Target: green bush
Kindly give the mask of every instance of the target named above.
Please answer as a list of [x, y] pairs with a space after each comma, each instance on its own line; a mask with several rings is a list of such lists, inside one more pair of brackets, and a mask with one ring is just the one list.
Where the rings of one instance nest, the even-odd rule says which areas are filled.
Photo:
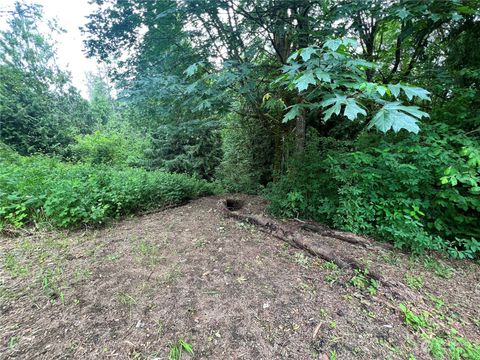
[[217, 121], [205, 121], [193, 120], [183, 122], [159, 126], [157, 130], [152, 137], [152, 145], [148, 154], [149, 164], [151, 168], [169, 172], [184, 173], [210, 180], [214, 178], [215, 170], [219, 163], [221, 158], [221, 148], [219, 130]]
[[85, 135], [79, 135], [75, 137], [75, 143], [69, 146], [69, 152], [74, 160], [94, 165], [104, 164], [118, 166], [138, 166], [143, 165], [144, 153], [148, 145], [148, 141], [138, 139], [132, 136], [128, 137], [121, 132], [115, 132], [111, 130], [98, 130], [93, 133]]
[[0, 228], [8, 224], [18, 227], [31, 222], [48, 222], [60, 228], [82, 224], [100, 224], [110, 219], [144, 210], [177, 203], [211, 193], [212, 187], [207, 182], [184, 175], [159, 172], [133, 168], [119, 169], [81, 164], [64, 163], [54, 158], [40, 157], [24, 157], [17, 155], [11, 159], [0, 158]]
[[217, 178], [224, 189], [231, 192], [237, 192], [256, 193], [271, 180], [273, 161], [273, 145], [267, 128], [259, 123], [256, 119], [250, 118], [241, 118], [235, 114], [230, 114], [227, 119], [226, 125], [222, 131], [222, 143], [223, 157], [217, 172]]
[[458, 258], [472, 258], [480, 254], [480, 230], [478, 223], [480, 216], [480, 149], [479, 144], [449, 127], [443, 126], [426, 126], [419, 136], [365, 134], [355, 142], [341, 142], [327, 138], [321, 138], [311, 133], [305, 155], [293, 157], [290, 163], [288, 173], [270, 187], [271, 210], [278, 215], [291, 217], [298, 216], [314, 219], [334, 227], [357, 233], [372, 235], [393, 242], [397, 247], [419, 252], [429, 249], [443, 250]]

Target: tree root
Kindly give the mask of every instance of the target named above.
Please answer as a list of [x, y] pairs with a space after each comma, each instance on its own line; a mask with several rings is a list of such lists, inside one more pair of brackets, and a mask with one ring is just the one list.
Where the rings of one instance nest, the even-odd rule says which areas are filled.
[[308, 222], [306, 223], [302, 223], [299, 227], [304, 230], [310, 231], [319, 234], [319, 235], [328, 237], [343, 241], [352, 244], [361, 246], [365, 248], [368, 248], [376, 246], [381, 247], [387, 250], [392, 250], [393, 248], [392, 244], [378, 242], [374, 242], [369, 239], [362, 236], [347, 233], [340, 231], [329, 229], [328, 227], [312, 222]]
[[[317, 242], [307, 240], [298, 233], [291, 230], [266, 218], [242, 214], [238, 212], [238, 206], [230, 206], [237, 203], [233, 200], [229, 199], [220, 201], [219, 206], [224, 216], [230, 218], [253, 225], [263, 232], [273, 236], [293, 246], [321, 259], [335, 263], [338, 267], [343, 269], [364, 271], [366, 268], [352, 258], [338, 256], [332, 249], [322, 246]], [[368, 276], [382, 284], [385, 288], [389, 289], [394, 296], [402, 300], [415, 300], [417, 297], [404, 284], [394, 281], [389, 281], [376, 271], [369, 269]], [[337, 240], [345, 241], [357, 245], [361, 243], [361, 240], [355, 238], [332, 230], [321, 230], [321, 234]], [[336, 236], [330, 236], [331, 233]], [[339, 234], [342, 234], [340, 239]]]

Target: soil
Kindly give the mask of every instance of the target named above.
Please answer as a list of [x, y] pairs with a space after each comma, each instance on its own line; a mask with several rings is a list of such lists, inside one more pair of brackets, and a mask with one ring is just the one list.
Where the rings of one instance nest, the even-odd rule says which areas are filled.
[[[291, 246], [249, 224], [225, 217], [219, 207], [219, 196], [196, 200], [183, 206], [128, 219], [97, 229], [72, 232], [35, 232], [15, 237], [0, 237], [0, 359], [167, 359], [170, 349], [181, 339], [192, 345], [194, 356], [183, 353], [183, 359], [405, 359], [433, 359], [430, 338], [437, 337], [447, 339], [452, 330], [473, 344], [480, 344], [480, 267], [476, 262], [446, 260], [434, 255], [414, 258], [395, 250], [372, 244], [361, 246], [299, 229], [297, 234], [322, 245], [363, 265], [367, 271], [342, 269], [333, 264]], [[230, 209], [266, 218], [265, 201], [258, 197], [235, 195], [241, 202]], [[369, 278], [368, 270], [381, 274], [386, 281], [401, 283], [408, 292], [394, 290]], [[424, 324], [419, 325], [405, 319], [400, 303], [423, 318]], [[294, 226], [292, 222], [284, 222], [284, 226]]]

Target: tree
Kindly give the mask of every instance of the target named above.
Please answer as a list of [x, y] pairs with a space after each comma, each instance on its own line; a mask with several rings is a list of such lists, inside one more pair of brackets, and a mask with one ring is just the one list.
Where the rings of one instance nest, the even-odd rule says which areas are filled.
[[[296, 135], [297, 150], [304, 148], [306, 128], [313, 126], [325, 135], [342, 126], [341, 134], [353, 138], [366, 127], [348, 121], [363, 116], [364, 123], [382, 131], [403, 129], [415, 132], [419, 131], [418, 121], [427, 115], [418, 108], [405, 106], [404, 102], [412, 102], [412, 106], [423, 106], [429, 97], [427, 92], [414, 85], [424, 61], [432, 55], [441, 38], [455, 32], [464, 33], [468, 23], [474, 21], [479, 5], [473, 1], [459, 2], [455, 0], [419, 2], [415, 1], [363, 0], [324, 2], [305, 0], [194, 0], [182, 2], [161, 1], [149, 2], [149, 7], [141, 0], [119, 1], [110, 0], [108, 9], [104, 5], [93, 15], [87, 29], [90, 38], [87, 44], [91, 54], [106, 60], [118, 57], [118, 49], [127, 44], [134, 45], [135, 53], [126, 61], [118, 64], [128, 73], [134, 64], [135, 80], [126, 82], [138, 94], [152, 94], [149, 101], [158, 110], [165, 104], [175, 104], [173, 111], [177, 117], [188, 119], [192, 111], [196, 118], [210, 118], [213, 111], [220, 118], [231, 112], [237, 113], [244, 119], [254, 118], [270, 131], [274, 146], [274, 169], [279, 171], [289, 149], [287, 145], [292, 129]], [[174, 44], [183, 43], [199, 58], [190, 66], [177, 52], [175, 66], [167, 62], [163, 68], [153, 66], [150, 73], [142, 72], [139, 64], [148, 59], [162, 58], [161, 54], [171, 56], [171, 52], [149, 41], [159, 28], [167, 39], [177, 39]], [[143, 38], [129, 36], [143, 26], [148, 30]], [[442, 53], [430, 60], [437, 65], [442, 62]], [[186, 68], [184, 78], [179, 71], [178, 63]], [[338, 65], [342, 71], [335, 71], [328, 63]], [[355, 42], [341, 43], [351, 37]], [[100, 41], [106, 36], [108, 40], [106, 45]]]
[[112, 90], [108, 82], [108, 80], [104, 75], [100, 74], [87, 73], [87, 81], [89, 97], [89, 101], [94, 122], [99, 125], [106, 125], [115, 115], [115, 103], [112, 97]]
[[[75, 133], [81, 130], [86, 131], [91, 124], [91, 120], [87, 103], [69, 83], [69, 76], [58, 68], [55, 61], [55, 51], [51, 40], [40, 33], [39, 25], [42, 20], [42, 14], [39, 6], [33, 5], [26, 5], [16, 2], [15, 9], [8, 21], [9, 29], [0, 32], [0, 139], [23, 154], [35, 152], [62, 152], [65, 145], [71, 141]], [[59, 31], [55, 24], [49, 23], [51, 33]]]

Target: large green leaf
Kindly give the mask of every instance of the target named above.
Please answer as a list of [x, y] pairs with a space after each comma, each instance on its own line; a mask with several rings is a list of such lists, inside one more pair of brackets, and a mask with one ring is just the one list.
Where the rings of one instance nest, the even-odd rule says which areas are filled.
[[304, 61], [306, 62], [310, 60], [312, 54], [314, 54], [317, 50], [317, 48], [312, 47], [308, 47], [300, 50], [300, 55], [303, 60]]
[[284, 116], [282, 122], [285, 123], [286, 123], [296, 118], [300, 114], [301, 106], [298, 104], [294, 105], [290, 108], [290, 109]]
[[288, 57], [287, 62], [290, 63], [297, 59], [299, 55], [299, 51], [296, 51], [294, 52]]
[[331, 82], [331, 77], [329, 73], [325, 71], [318, 69], [315, 70], [315, 75], [320, 81], [325, 82]]
[[420, 130], [417, 124], [418, 120], [424, 117], [428, 117], [428, 114], [420, 110], [415, 106], [405, 106], [398, 102], [393, 102], [385, 105], [373, 118], [368, 127], [369, 128], [375, 127], [382, 132], [386, 132], [390, 130], [397, 132], [403, 129], [417, 134]]
[[341, 103], [339, 102], [335, 102], [335, 104], [325, 111], [324, 114], [325, 115], [324, 120], [325, 121], [329, 120], [334, 113], [337, 115], [339, 115], [341, 110]]
[[401, 20], [405, 20], [406, 18], [410, 16], [410, 12], [404, 7], [399, 9], [396, 12], [399, 17]]
[[393, 96], [396, 98], [398, 98], [400, 94], [401, 89], [401, 85], [399, 84], [387, 84], [388, 88]]
[[362, 108], [358, 105], [354, 99], [347, 99], [346, 101], [346, 105], [344, 111], [344, 115], [350, 120], [355, 120], [358, 116], [358, 114], [361, 114], [365, 116], [367, 115], [367, 112]]
[[185, 71], [184, 73], [189, 77], [193, 76], [198, 70], [199, 68], [199, 64], [197, 63], [190, 65]]
[[295, 86], [296, 86], [299, 91], [303, 91], [307, 89], [310, 84], [316, 85], [316, 81], [314, 75], [312, 71], [307, 71], [301, 76], [295, 80], [294, 81]]
[[329, 40], [328, 40], [324, 43], [323, 47], [330, 50], [335, 51], [342, 45], [342, 40], [340, 39], [331, 39]]
[[429, 92], [423, 88], [406, 86], [402, 85], [402, 89], [409, 100], [411, 100], [415, 97], [417, 97], [422, 100], [426, 100], [430, 101]]
[[341, 114], [340, 113], [342, 105], [347, 103], [347, 99], [346, 96], [335, 94], [335, 97], [331, 97], [326, 99], [319, 104], [319, 106], [324, 107], [324, 108], [329, 107], [324, 113], [325, 117], [324, 118], [325, 121], [329, 120], [331, 116], [335, 113], [337, 115]]
[[298, 71], [301, 67], [301, 64], [300, 64], [296, 62], [292, 62], [292, 63], [288, 65], [285, 65], [282, 67], [282, 71], [287, 74], [291, 74], [292, 75], [298, 72]]

